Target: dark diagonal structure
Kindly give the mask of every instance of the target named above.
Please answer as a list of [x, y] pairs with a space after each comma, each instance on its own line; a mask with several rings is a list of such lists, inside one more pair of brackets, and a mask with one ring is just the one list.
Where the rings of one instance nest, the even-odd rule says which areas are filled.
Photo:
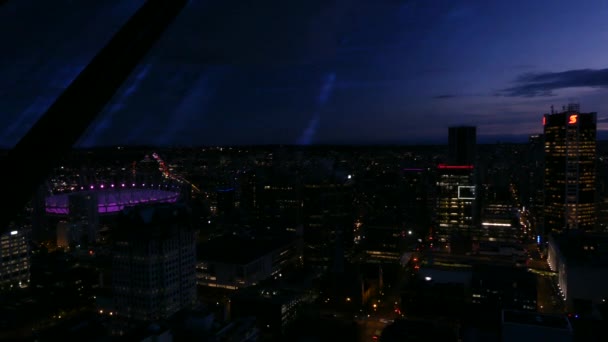
[[11, 220], [27, 203], [36, 189], [45, 179], [57, 162], [69, 151], [137, 65], [181, 11], [188, 0], [149, 0], [138, 10], [65, 90], [31, 129], [7, 155], [0, 170], [1, 179], [10, 180], [5, 182], [5, 202], [0, 208], [0, 232], [5, 232]]

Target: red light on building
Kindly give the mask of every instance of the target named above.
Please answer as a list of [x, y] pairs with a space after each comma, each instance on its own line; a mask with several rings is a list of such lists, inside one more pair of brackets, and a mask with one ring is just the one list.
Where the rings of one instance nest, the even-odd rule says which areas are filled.
[[544, 115], [542, 121], [543, 126], [546, 125], [546, 118]]
[[572, 124], [576, 124], [578, 120], [578, 115], [576, 114], [574, 114], [569, 116], [569, 122], [567, 123]]
[[472, 165], [455, 165], [439, 164], [438, 167], [440, 169], [463, 169], [470, 170], [474, 168], [474, 166]]

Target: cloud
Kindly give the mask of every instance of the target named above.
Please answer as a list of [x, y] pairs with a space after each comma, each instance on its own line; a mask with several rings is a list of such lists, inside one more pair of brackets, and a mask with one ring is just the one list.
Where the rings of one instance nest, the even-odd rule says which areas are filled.
[[590, 87], [601, 88], [608, 87], [608, 69], [579, 69], [560, 72], [528, 73], [520, 75], [515, 81], [516, 85], [502, 90], [496, 94], [497, 96], [518, 97], [526, 97], [555, 96], [554, 90], [577, 87]]
[[441, 95], [433, 96], [433, 99], [448, 99], [457, 97], [457, 95], [449, 94], [443, 94]]
[[488, 96], [488, 94], [480, 93], [461, 93], [459, 94], [441, 94], [433, 96], [432, 95], [432, 99], [436, 99], [440, 100], [447, 99], [459, 98], [463, 98], [468, 97], [466, 98], [475, 97], [483, 97]]

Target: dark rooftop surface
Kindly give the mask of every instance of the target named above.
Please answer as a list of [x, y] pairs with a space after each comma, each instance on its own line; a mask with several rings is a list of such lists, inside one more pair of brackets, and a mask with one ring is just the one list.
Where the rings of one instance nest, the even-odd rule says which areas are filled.
[[595, 233], [591, 234], [587, 233], [582, 234], [573, 232], [555, 236], [553, 237], [559, 246], [559, 250], [566, 259], [568, 263], [572, 263], [581, 265], [596, 266], [608, 266], [608, 234], [600, 233]]
[[244, 265], [252, 261], [293, 242], [295, 238], [289, 235], [285, 236], [260, 238], [246, 238], [234, 236], [223, 236], [201, 244], [197, 247], [197, 251], [199, 260], [222, 262]]
[[566, 317], [565, 316], [549, 315], [531, 312], [509, 311], [503, 311], [503, 323], [530, 325], [540, 326], [544, 327], [560, 329], [571, 330], [571, 327]]

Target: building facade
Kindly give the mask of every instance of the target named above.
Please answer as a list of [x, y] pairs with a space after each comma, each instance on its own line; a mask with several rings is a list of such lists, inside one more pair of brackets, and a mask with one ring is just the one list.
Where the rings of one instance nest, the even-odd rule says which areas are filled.
[[544, 206], [544, 219], [545, 233], [573, 230], [591, 231], [595, 229], [597, 220], [596, 211], [596, 113], [580, 113], [578, 105], [571, 104], [565, 111], [559, 113], [545, 114], [543, 119], [545, 143]]
[[288, 237], [272, 239], [266, 238], [244, 238], [228, 236], [224, 236], [209, 241], [200, 245], [196, 267], [197, 285], [207, 287], [234, 290], [251, 286], [273, 277], [281, 277], [284, 269], [296, 263], [297, 254], [296, 241], [295, 237]]
[[439, 164], [437, 171], [437, 209], [436, 207], [438, 229], [437, 236], [440, 242], [446, 242], [451, 241], [455, 235], [460, 235], [466, 237], [472, 237], [475, 227], [474, 212], [476, 196], [476, 189], [474, 179], [474, 169], [473, 165], [453, 165]]
[[4, 290], [16, 287], [25, 287], [29, 284], [30, 276], [30, 258], [28, 240], [25, 231], [21, 230], [15, 230], [11, 229], [0, 236], [0, 287]]
[[591, 234], [575, 231], [549, 237], [547, 259], [550, 269], [558, 273], [557, 284], [564, 300], [568, 311], [583, 315], [591, 313], [595, 307], [605, 302], [608, 297], [608, 235], [604, 233], [595, 233]]
[[449, 127], [449, 147], [448, 162], [451, 164], [457, 165], [474, 164], [476, 157], [476, 126], [458, 126], [456, 127]]
[[169, 204], [155, 205], [130, 208], [118, 219], [120, 223], [115, 239], [112, 273], [113, 281], [112, 287], [116, 316], [123, 322], [147, 322], [166, 319], [180, 310], [192, 306], [196, 300], [195, 257], [195, 235], [189, 224], [188, 212], [185, 206]]

